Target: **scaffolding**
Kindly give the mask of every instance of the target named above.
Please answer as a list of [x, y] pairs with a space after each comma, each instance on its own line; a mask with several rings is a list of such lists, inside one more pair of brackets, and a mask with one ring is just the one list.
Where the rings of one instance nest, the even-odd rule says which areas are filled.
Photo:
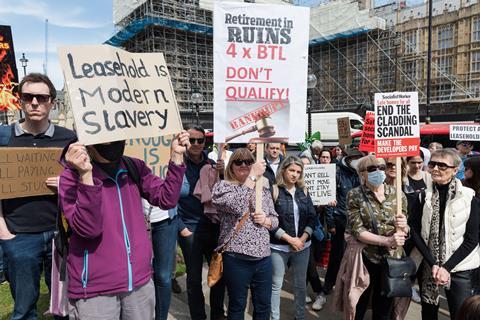
[[[371, 107], [374, 93], [396, 91], [419, 91], [420, 104], [426, 102], [427, 30], [426, 4], [407, 8], [404, 1], [398, 1], [380, 8], [373, 8], [373, 1], [336, 0], [327, 2], [311, 9], [309, 65], [319, 81], [312, 94], [312, 111], [344, 110], [359, 111]], [[213, 113], [213, 57], [212, 0], [145, 0], [116, 24], [117, 34], [106, 42], [133, 52], [164, 52], [180, 108], [184, 116], [193, 110], [194, 105], [190, 98], [193, 92], [200, 92], [204, 98], [201, 108], [203, 115]], [[478, 104], [480, 93], [480, 5], [477, 0], [462, 1], [452, 0], [439, 0], [434, 2], [431, 100], [433, 104], [445, 104], [454, 102]], [[282, 0], [270, 0], [276, 3]], [[353, 20], [357, 25], [351, 26]], [[333, 25], [335, 21], [340, 25]]]

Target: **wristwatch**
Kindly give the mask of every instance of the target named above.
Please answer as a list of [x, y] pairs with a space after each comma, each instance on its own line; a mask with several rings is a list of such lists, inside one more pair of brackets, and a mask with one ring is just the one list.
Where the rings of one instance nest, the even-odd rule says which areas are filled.
[[248, 179], [250, 179], [254, 182], [258, 181], [257, 180], [257, 177], [253, 175], [248, 177], [250, 178]]

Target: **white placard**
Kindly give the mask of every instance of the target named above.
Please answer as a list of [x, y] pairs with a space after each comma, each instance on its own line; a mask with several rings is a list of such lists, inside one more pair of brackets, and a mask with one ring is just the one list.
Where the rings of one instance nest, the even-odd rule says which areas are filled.
[[376, 93], [374, 102], [375, 108], [375, 151], [377, 157], [392, 157], [415, 156], [419, 155], [420, 135], [420, 126], [418, 99], [418, 92], [393, 92], [391, 93]]
[[449, 127], [450, 140], [455, 140], [476, 141], [480, 141], [480, 125], [478, 124], [458, 124], [452, 125], [452, 123]]
[[306, 102], [309, 22], [309, 8], [304, 7], [264, 4], [215, 2], [214, 10], [214, 122], [215, 142], [233, 142], [237, 143], [260, 142], [303, 142], [305, 137], [306, 123]]
[[326, 205], [330, 202], [336, 199], [336, 164], [314, 164], [312, 165], [305, 165], [304, 170], [304, 179], [310, 195], [312, 199], [314, 205]]

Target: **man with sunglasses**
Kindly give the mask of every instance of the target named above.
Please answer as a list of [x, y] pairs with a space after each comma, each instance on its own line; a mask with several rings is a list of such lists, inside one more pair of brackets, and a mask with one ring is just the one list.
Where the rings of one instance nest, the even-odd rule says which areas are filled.
[[[46, 195], [3, 200], [0, 212], [0, 242], [6, 258], [7, 278], [10, 282], [11, 292], [15, 303], [11, 319], [37, 319], [36, 304], [39, 296], [40, 280], [43, 268], [45, 272], [45, 282], [50, 290], [51, 260], [52, 256], [51, 247], [56, 226], [57, 206], [57, 195]], [[25, 117], [11, 127], [7, 147], [55, 147], [64, 148], [75, 136], [73, 131], [53, 125], [49, 120], [49, 114], [53, 106], [56, 95], [56, 89], [48, 77], [41, 74], [33, 73], [24, 77], [18, 87], [21, 106]], [[56, 191], [58, 184], [58, 177], [52, 177], [45, 180], [45, 184]]]
[[462, 162], [458, 169], [456, 176], [458, 179], [463, 180], [464, 178], [464, 174], [465, 170], [464, 163], [467, 158], [472, 156], [476, 156], [480, 155], [480, 153], [476, 151], [473, 151], [473, 142], [469, 141], [457, 141], [456, 146], [457, 150]]
[[[205, 305], [205, 298], [202, 289], [202, 273], [204, 257], [209, 263], [212, 254], [217, 245], [220, 229], [218, 224], [212, 223], [204, 213], [204, 207], [200, 200], [193, 195], [195, 187], [200, 177], [200, 171], [206, 165], [214, 166], [221, 174], [224, 168], [224, 164], [221, 159], [216, 163], [207, 157], [205, 150], [205, 132], [203, 128], [199, 126], [192, 126], [187, 129], [190, 136], [190, 148], [186, 151], [185, 163], [187, 168], [185, 173], [190, 189], [188, 195], [180, 198], [178, 205], [178, 212], [186, 226], [193, 234], [187, 238], [179, 237], [179, 243], [185, 259], [187, 278], [187, 284], [188, 302], [191, 320], [202, 320], [206, 319]], [[211, 320], [225, 319], [223, 305], [225, 286], [222, 280], [210, 289], [210, 306], [211, 310], [210, 315]]]

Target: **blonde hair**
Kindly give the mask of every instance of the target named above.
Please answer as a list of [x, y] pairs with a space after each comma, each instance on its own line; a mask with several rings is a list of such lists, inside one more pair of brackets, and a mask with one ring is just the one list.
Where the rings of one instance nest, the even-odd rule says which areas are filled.
[[301, 189], [306, 190], [306, 187], [304, 179], [304, 167], [303, 163], [300, 158], [299, 158], [295, 156], [288, 156], [282, 163], [280, 167], [277, 171], [276, 178], [276, 184], [280, 187], [285, 187], [284, 174], [287, 169], [292, 165], [296, 165], [300, 166], [302, 171], [301, 174], [296, 183], [296, 187], [300, 188]]
[[[405, 183], [408, 181], [407, 170], [407, 162], [404, 157], [401, 157], [401, 178], [403, 183]], [[390, 178], [387, 174], [386, 177], [385, 181], [388, 185], [393, 186], [395, 186], [395, 178]], [[392, 157], [388, 158], [385, 159], [389, 160], [392, 160], [393, 158], [393, 162], [396, 166], [396, 158]], [[394, 169], [397, 170], [397, 168]]]
[[365, 182], [361, 174], [362, 172], [366, 171], [368, 166], [374, 165], [385, 164], [385, 160], [381, 158], [376, 158], [375, 155], [368, 155], [363, 157], [358, 160], [357, 168], [357, 172], [363, 185]]
[[246, 148], [240, 148], [235, 150], [235, 151], [231, 156], [228, 163], [227, 167], [225, 171], [225, 181], [231, 182], [232, 183], [239, 184], [241, 183], [237, 178], [234, 173], [233, 170], [234, 161], [239, 159], [244, 160], [251, 160], [253, 163], [255, 160], [250, 150]]

